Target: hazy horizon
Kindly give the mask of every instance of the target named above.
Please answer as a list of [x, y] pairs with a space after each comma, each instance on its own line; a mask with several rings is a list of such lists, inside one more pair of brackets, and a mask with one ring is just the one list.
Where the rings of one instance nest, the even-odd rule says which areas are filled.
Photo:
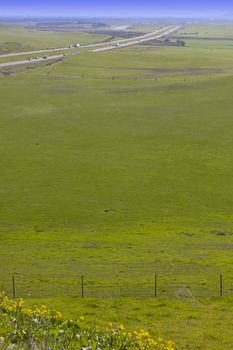
[[28, 0], [10, 0], [2, 5], [1, 4], [0, 13], [0, 17], [102, 17], [117, 18], [121, 17], [130, 18], [156, 18], [160, 17], [179, 18], [233, 18], [233, 4], [228, 0], [223, 0], [221, 3], [215, 0], [199, 1], [201, 0], [192, 1], [177, 0], [175, 1], [167, 0], [166, 4], [160, 0], [156, 2], [151, 0], [139, 1], [125, 0], [127, 1], [120, 0], [116, 2], [111, 2], [104, 0], [99, 0], [95, 1], [91, 0], [83, 2], [72, 0], [57, 0], [59, 1], [52, 0], [48, 1], [44, 0], [34, 3]]

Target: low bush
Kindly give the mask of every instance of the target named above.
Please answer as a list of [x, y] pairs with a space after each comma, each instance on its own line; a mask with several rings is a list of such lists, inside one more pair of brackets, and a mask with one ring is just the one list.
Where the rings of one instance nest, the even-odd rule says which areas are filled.
[[27, 307], [22, 299], [10, 300], [4, 293], [0, 293], [0, 350], [18, 349], [23, 350], [29, 349], [34, 350], [103, 350], [107, 349], [122, 350], [147, 350], [174, 350], [174, 344], [170, 341], [165, 341], [159, 338], [157, 339], [151, 337], [149, 333], [143, 330], [129, 332], [125, 330], [123, 325], [115, 326], [110, 324], [105, 328], [101, 328], [97, 326], [85, 326], [83, 323], [84, 318], [82, 316], [78, 319], [74, 320], [62, 318], [62, 313], [48, 309], [45, 305], [32, 308]]

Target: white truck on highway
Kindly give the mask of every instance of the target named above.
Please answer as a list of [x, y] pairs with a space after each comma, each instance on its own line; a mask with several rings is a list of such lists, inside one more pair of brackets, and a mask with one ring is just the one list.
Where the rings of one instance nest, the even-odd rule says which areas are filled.
[[70, 50], [72, 48], [79, 48], [81, 46], [78, 42], [77, 44], [69, 45]]

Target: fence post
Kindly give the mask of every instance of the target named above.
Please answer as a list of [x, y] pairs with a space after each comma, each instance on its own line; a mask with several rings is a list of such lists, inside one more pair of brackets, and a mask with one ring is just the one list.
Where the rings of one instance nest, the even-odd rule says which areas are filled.
[[157, 298], [157, 276], [155, 273], [154, 280], [154, 298]]
[[12, 284], [13, 298], [14, 300], [16, 298], [15, 289], [15, 279], [13, 275], [12, 277]]
[[220, 281], [219, 279], [220, 285], [220, 297], [224, 296], [223, 295], [223, 276], [221, 272], [220, 275]]
[[84, 298], [84, 277], [82, 274], [81, 279], [81, 297]]

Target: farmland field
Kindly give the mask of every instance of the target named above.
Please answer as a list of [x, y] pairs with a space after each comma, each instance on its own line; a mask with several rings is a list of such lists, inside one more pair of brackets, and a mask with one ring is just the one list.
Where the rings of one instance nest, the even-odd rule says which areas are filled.
[[[232, 349], [233, 254], [233, 161], [233, 103], [232, 96], [233, 74], [233, 42], [222, 40], [198, 40], [187, 38], [186, 47], [137, 46], [105, 53], [82, 52], [47, 67], [13, 68], [0, 72], [0, 135], [1, 151], [0, 174], [0, 287], [11, 294], [11, 279], [14, 274], [17, 295], [22, 296], [30, 303], [43, 301], [68, 315], [83, 314], [87, 320], [103, 323], [109, 321], [125, 323], [130, 326], [150, 328], [151, 332], [176, 341], [179, 349]], [[75, 33], [29, 32], [24, 29], [16, 35], [14, 26], [7, 30], [0, 28], [0, 41], [15, 49], [24, 43], [26, 48], [39, 48], [63, 45], [68, 40], [74, 42]], [[233, 37], [233, 26], [207, 24], [208, 32], [212, 31], [214, 36]], [[100, 41], [108, 37], [81, 33], [79, 40]], [[187, 27], [183, 32], [207, 32], [203, 24]], [[219, 273], [223, 274], [223, 298], [219, 298]], [[157, 300], [154, 299], [154, 274], [157, 275]], [[81, 275], [83, 275], [85, 298], [81, 299]]]

